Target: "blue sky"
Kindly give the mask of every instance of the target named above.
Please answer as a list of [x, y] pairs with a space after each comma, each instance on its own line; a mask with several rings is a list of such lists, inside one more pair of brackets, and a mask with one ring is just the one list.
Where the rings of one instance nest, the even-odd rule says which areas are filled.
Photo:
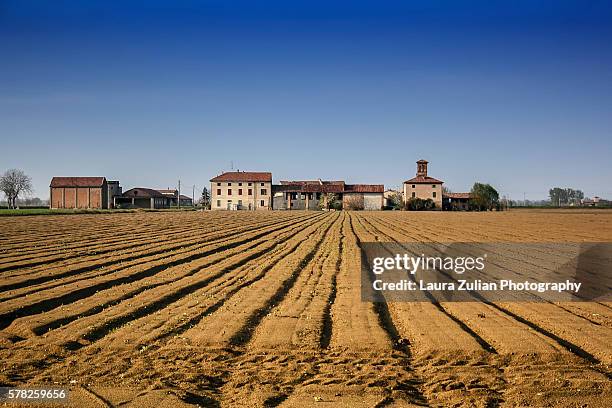
[[0, 0], [0, 171], [17, 166], [33, 177], [35, 194], [46, 199], [51, 176], [98, 175], [120, 180], [125, 190], [135, 186], [164, 188], [175, 186], [180, 177], [183, 186], [207, 186], [209, 179], [234, 165], [234, 169], [272, 171], [274, 180], [315, 178], [342, 179], [354, 183], [381, 183], [393, 188], [415, 174], [415, 160], [430, 160], [430, 175], [441, 179], [454, 191], [468, 191], [474, 181], [490, 182], [512, 198], [544, 199], [550, 186], [582, 188], [587, 195], [612, 196], [612, 7], [602, 1], [475, 1], [369, 2], [127, 1], [56, 1]]

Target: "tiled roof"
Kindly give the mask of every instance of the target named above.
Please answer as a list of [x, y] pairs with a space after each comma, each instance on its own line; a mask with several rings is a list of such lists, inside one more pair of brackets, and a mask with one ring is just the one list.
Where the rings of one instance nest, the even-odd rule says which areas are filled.
[[347, 184], [345, 187], [345, 192], [350, 193], [350, 192], [361, 193], [384, 193], [384, 185], [359, 184], [351, 185]]
[[346, 184], [342, 181], [317, 181], [313, 182], [309, 181], [281, 181], [279, 185], [273, 185], [273, 192], [290, 192], [313, 193], [383, 193], [384, 189], [384, 185], [368, 185], [364, 184], [350, 185]]
[[406, 184], [441, 184], [444, 182], [442, 181], [431, 177], [425, 176], [418, 176], [404, 182]]
[[444, 192], [443, 197], [447, 198], [462, 199], [469, 199], [471, 198], [471, 194], [469, 193], [445, 193]]
[[237, 182], [241, 181], [252, 182], [272, 182], [272, 174], [269, 172], [251, 172], [237, 171], [235, 172], [227, 172], [215, 177], [210, 180], [212, 182]]
[[102, 187], [105, 181], [105, 177], [53, 177], [50, 184], [50, 187]]
[[345, 185], [344, 181], [338, 180], [332, 181], [326, 180], [322, 180], [318, 179], [320, 180], [315, 180], [293, 181], [280, 181], [281, 186], [282, 185]]
[[133, 198], [131, 197], [140, 198], [165, 198], [165, 196], [157, 190], [152, 189], [148, 188], [136, 187], [138, 188], [133, 188], [123, 193], [121, 197], [126, 197]]

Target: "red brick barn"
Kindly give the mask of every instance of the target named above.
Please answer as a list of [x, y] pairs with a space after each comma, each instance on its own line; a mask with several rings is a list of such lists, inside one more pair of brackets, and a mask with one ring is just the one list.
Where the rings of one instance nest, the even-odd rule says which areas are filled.
[[104, 209], [108, 208], [108, 186], [105, 177], [53, 177], [50, 184], [50, 208], [55, 209]]

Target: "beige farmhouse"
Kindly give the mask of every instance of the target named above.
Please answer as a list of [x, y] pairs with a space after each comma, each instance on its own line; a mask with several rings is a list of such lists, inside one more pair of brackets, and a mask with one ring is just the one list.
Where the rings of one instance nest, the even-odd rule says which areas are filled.
[[237, 171], [233, 172], [226, 172], [210, 180], [211, 184], [211, 210], [267, 210], [271, 209], [272, 185], [272, 174], [269, 172], [254, 172]]
[[408, 180], [403, 183], [403, 192], [405, 203], [412, 198], [427, 199], [431, 199], [435, 204], [436, 209], [442, 209], [442, 189], [443, 181], [428, 176], [428, 162], [425, 160], [419, 160], [417, 163], [417, 170], [416, 177]]

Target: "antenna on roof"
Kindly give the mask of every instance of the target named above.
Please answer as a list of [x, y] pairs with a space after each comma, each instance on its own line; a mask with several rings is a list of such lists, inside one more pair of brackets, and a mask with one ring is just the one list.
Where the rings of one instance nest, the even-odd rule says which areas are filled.
[[231, 162], [231, 170], [233, 170], [234, 169], [233, 160]]

